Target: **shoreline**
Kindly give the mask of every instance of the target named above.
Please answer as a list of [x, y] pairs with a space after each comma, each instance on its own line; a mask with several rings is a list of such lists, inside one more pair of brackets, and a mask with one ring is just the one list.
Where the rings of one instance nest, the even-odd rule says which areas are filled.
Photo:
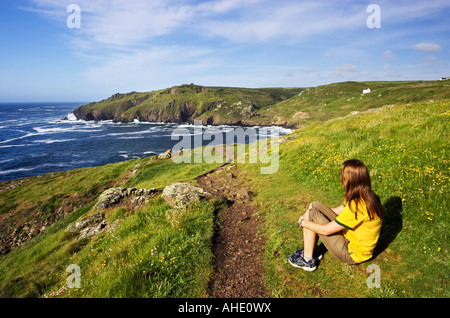
[[[94, 164], [77, 167], [69, 167], [66, 169], [61, 169], [35, 174], [29, 175], [22, 177], [2, 180], [0, 179], [0, 193], [8, 189], [1, 189], [8, 186], [9, 183], [15, 183], [26, 180], [30, 178], [42, 177], [54, 173], [59, 173], [73, 170], [89, 168], [95, 168], [110, 164], [114, 164], [131, 160], [148, 159], [164, 154], [164, 152], [152, 151], [145, 151], [143, 156], [128, 157], [128, 155], [120, 154], [120, 156], [124, 160], [114, 160], [110, 162]], [[88, 124], [90, 123], [103, 125], [101, 124], [124, 125], [130, 124], [141, 125], [156, 125], [154, 126], [171, 124], [176, 125], [173, 129], [182, 128], [191, 128], [200, 127], [190, 123], [181, 123], [147, 122], [135, 121], [126, 123], [122, 122], [113, 122], [112, 120], [88, 121], [81, 119], [69, 119], [65, 117], [58, 122]], [[274, 125], [265, 126], [261, 125], [246, 126], [240, 125], [222, 124], [224, 125], [205, 125], [199, 126], [203, 129], [209, 129], [214, 127], [229, 128], [243, 128], [244, 130], [247, 128], [267, 128], [278, 129], [280, 138], [292, 133], [296, 130], [295, 129]], [[34, 167], [23, 167], [23, 166], [8, 170], [2, 171], [7, 175], [16, 172], [37, 170], [43, 168], [38, 165]], [[174, 147], [169, 145], [165, 148], [170, 150]], [[195, 149], [194, 145], [188, 149], [192, 150]], [[239, 140], [232, 139], [239, 144]], [[226, 134], [226, 131], [221, 131], [222, 134]], [[43, 165], [48, 167], [48, 163]], [[270, 135], [267, 139], [271, 139]], [[247, 140], [244, 144], [248, 144]], [[58, 141], [54, 141], [56, 144]], [[227, 143], [221, 143], [224, 145]], [[202, 145], [204, 148], [206, 145]], [[12, 161], [13, 159], [7, 160]]]

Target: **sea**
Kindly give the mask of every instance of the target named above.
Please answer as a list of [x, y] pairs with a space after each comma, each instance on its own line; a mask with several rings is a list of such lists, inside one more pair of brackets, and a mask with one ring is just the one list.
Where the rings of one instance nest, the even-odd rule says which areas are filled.
[[[79, 120], [72, 114], [73, 110], [86, 103], [0, 103], [0, 182], [77, 168], [98, 166], [138, 158], [150, 157], [162, 153], [176, 145], [182, 138], [178, 132], [183, 128], [182, 132], [193, 134], [199, 129], [190, 124], [133, 122], [129, 123], [115, 123], [111, 120], [105, 121], [89, 121]], [[275, 134], [282, 136], [288, 134], [291, 130], [279, 127], [270, 127], [257, 138], [263, 138]], [[223, 135], [224, 142], [226, 132], [238, 128], [235, 126], [224, 125], [212, 127]], [[211, 144], [212, 138], [202, 138], [202, 145]], [[209, 126], [202, 126], [203, 131], [207, 130]], [[259, 132], [260, 127], [254, 127]]]

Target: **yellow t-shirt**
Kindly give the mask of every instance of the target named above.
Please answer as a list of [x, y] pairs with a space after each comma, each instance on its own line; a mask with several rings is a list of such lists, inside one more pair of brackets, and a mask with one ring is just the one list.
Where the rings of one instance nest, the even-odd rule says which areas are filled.
[[346, 228], [343, 232], [344, 236], [349, 240], [348, 248], [350, 255], [354, 261], [360, 263], [369, 259], [372, 257], [374, 249], [378, 241], [382, 222], [378, 216], [373, 215], [371, 221], [364, 200], [360, 199], [358, 203], [357, 214], [357, 218], [355, 218], [355, 207], [356, 203], [352, 200], [351, 204], [347, 204], [341, 213], [337, 217], [335, 220], [338, 224]]

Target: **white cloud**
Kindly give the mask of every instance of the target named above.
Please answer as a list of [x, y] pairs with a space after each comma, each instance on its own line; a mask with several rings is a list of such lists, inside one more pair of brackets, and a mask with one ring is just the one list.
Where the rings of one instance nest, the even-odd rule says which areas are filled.
[[[215, 0], [205, 1], [173, 0], [79, 0], [75, 1], [81, 8], [83, 17], [83, 28], [87, 29], [85, 33], [92, 40], [115, 45], [124, 45], [131, 44], [157, 36], [169, 34], [180, 29], [203, 33], [196, 33], [223, 37], [231, 41], [264, 41], [277, 37], [292, 37], [299, 39], [338, 30], [346, 30], [358, 27], [364, 27], [367, 17], [366, 6], [355, 1], [279, 0]], [[378, 0], [383, 20], [404, 21], [431, 15], [449, 7], [450, 3], [439, 0], [418, 1], [400, 0], [396, 1]], [[57, 0], [29, 0], [33, 5], [27, 9], [50, 16], [67, 17], [65, 10], [69, 2]]]
[[391, 61], [395, 59], [396, 57], [396, 55], [391, 51], [389, 50], [385, 50], [387, 51], [384, 51], [383, 55], [383, 59], [387, 61]]
[[[201, 69], [212, 73], [214, 69], [227, 68], [225, 60], [229, 60], [224, 51], [229, 49], [233, 50], [240, 45], [251, 45], [305, 43], [309, 39], [341, 29], [349, 29], [364, 22], [365, 11], [355, 5], [344, 6], [337, 0], [331, 2], [285, 0], [281, 1], [265, 0], [216, 0], [195, 2], [187, 0], [76, 0], [77, 5], [81, 8], [81, 28], [76, 30], [66, 29], [66, 20], [69, 14], [66, 9], [69, 2], [57, 0], [30, 0], [32, 5], [23, 9], [39, 13], [58, 22], [75, 56], [88, 62], [88, 68], [81, 72], [81, 79], [89, 83], [101, 85], [107, 87], [107, 83], [120, 87], [134, 85], [151, 80], [154, 84], [158, 78], [171, 78], [178, 81], [191, 75], [193, 78]], [[255, 70], [241, 72], [249, 74]]]
[[[139, 45], [159, 36], [170, 35], [179, 31], [194, 36], [225, 39], [234, 42], [265, 42], [272, 39], [283, 38], [287, 41], [297, 41], [339, 29], [350, 29], [364, 23], [365, 11], [358, 5], [349, 3], [344, 7], [341, 2], [335, 0], [324, 3], [319, 1], [302, 1], [286, 0], [282, 1], [264, 0], [220, 0], [195, 3], [187, 0], [95, 0], [76, 0], [81, 9], [82, 24], [80, 34], [84, 40], [103, 45], [122, 46]], [[53, 18], [64, 19], [68, 16], [65, 12], [66, 4], [58, 0], [31, 0], [34, 6], [26, 8]]]
[[335, 67], [335, 71], [330, 72], [333, 76], [340, 77], [346, 76], [348, 75], [355, 76], [355, 73], [360, 72], [360, 71], [355, 65], [351, 64], [343, 64]]
[[[31, 4], [23, 9], [41, 14], [58, 22], [75, 56], [86, 61], [87, 68], [81, 72], [81, 79], [89, 83], [122, 90], [128, 89], [132, 90], [147, 89], [153, 86], [162, 87], [170, 81], [180, 83], [193, 81], [197, 78], [215, 81], [219, 84], [219, 79], [236, 80], [237, 86], [241, 77], [244, 82], [263, 83], [268, 81], [262, 71], [255, 70], [258, 65], [262, 68], [272, 65], [283, 64], [279, 71], [279, 82], [301, 78], [293, 75], [303, 71], [303, 75], [312, 77], [318, 74], [314, 67], [305, 67], [305, 65], [320, 65], [321, 73], [356, 78], [365, 74], [354, 64], [335, 64], [350, 62], [369, 69], [369, 60], [373, 61], [384, 51], [370, 49], [376, 48], [392, 48], [399, 56], [386, 49], [383, 54], [384, 71], [394, 59], [404, 61], [398, 43], [385, 44], [395, 38], [407, 38], [411, 31], [402, 28], [397, 29], [392, 26], [440, 12], [444, 9], [450, 7], [450, 3], [434, 0], [412, 2], [404, 0], [393, 1], [379, 0], [383, 28], [368, 34], [366, 6], [359, 1], [341, 0], [322, 1], [312, 0], [213, 0], [203, 1], [179, 0], [75, 0], [81, 9], [81, 30], [70, 30], [66, 28], [66, 8], [70, 1], [52, 0], [29, 0]], [[417, 51], [435, 52], [442, 49], [439, 45], [431, 43], [420, 43], [413, 47]], [[283, 46], [292, 50], [288, 54], [278, 53], [276, 48], [283, 52]], [[231, 70], [232, 65], [244, 66], [249, 68]], [[266, 47], [270, 47], [269, 53], [263, 52]]]
[[216, 61], [210, 58], [210, 50], [192, 47], [190, 48], [175, 46], [165, 46], [163, 47], [156, 47], [149, 50], [136, 50], [130, 53], [117, 53], [103, 60], [82, 73], [82, 77], [86, 82], [104, 87], [120, 87], [124, 90], [137, 90], [146, 91], [150, 87], [158, 87], [162, 88], [161, 85], [176, 80], [179, 84], [190, 82], [190, 77], [205, 68], [209, 68], [213, 67]]
[[355, 72], [359, 71], [357, 67], [355, 65], [349, 64], [344, 64], [342, 65], [336, 66], [336, 71], [341, 72]]
[[419, 43], [415, 45], [413, 47], [415, 51], [430, 52], [434, 52], [441, 51], [442, 49], [442, 48], [439, 44], [431, 43]]
[[258, 7], [245, 7], [234, 15], [223, 19], [207, 19], [204, 24], [204, 29], [209, 35], [226, 39], [233, 42], [246, 43], [264, 42], [276, 40], [280, 43], [302, 43], [308, 39], [339, 30], [348, 30], [363, 24], [365, 12], [358, 6], [353, 5], [343, 6], [339, 1], [329, 1], [325, 3], [318, 1], [280, 1], [266, 0], [260, 2]]

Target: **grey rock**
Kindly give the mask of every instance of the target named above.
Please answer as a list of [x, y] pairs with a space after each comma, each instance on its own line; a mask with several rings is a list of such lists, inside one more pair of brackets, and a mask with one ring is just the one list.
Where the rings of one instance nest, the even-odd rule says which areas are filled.
[[82, 219], [78, 221], [72, 223], [67, 227], [66, 231], [75, 233], [79, 233], [78, 240], [89, 238], [96, 235], [101, 231], [107, 229], [109, 225], [108, 221], [104, 217], [104, 213], [97, 212]]
[[185, 208], [190, 205], [203, 199], [207, 198], [211, 196], [208, 192], [203, 189], [188, 183], [183, 183], [177, 182], [165, 187], [161, 196], [171, 207], [176, 208]]
[[123, 197], [125, 196], [124, 192], [127, 190], [123, 188], [111, 188], [106, 190], [100, 195], [99, 200], [96, 205], [96, 208], [101, 209], [107, 208], [109, 206], [120, 202]]
[[112, 205], [120, 203], [123, 198], [131, 196], [137, 197], [132, 201], [140, 202], [144, 202], [151, 195], [157, 192], [156, 188], [147, 189], [125, 188], [111, 188], [104, 191], [100, 196], [96, 206], [97, 209], [100, 210], [104, 209]]
[[70, 224], [66, 230], [66, 231], [73, 232], [79, 232], [93, 225], [95, 225], [103, 221], [104, 217], [104, 213], [97, 212], [82, 219], [74, 222]]

